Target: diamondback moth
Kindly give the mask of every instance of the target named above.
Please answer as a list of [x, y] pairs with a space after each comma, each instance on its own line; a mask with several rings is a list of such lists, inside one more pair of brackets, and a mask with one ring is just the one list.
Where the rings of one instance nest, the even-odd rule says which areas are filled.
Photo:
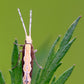
[[33, 67], [33, 59], [35, 59], [36, 63], [39, 67], [39, 68], [43, 68], [37, 63], [37, 60], [35, 58], [35, 52], [38, 51], [33, 49], [33, 48], [31, 36], [31, 30], [32, 16], [32, 10], [30, 10], [30, 17], [29, 30], [29, 35], [27, 35], [26, 27], [25, 26], [21, 13], [19, 8], [18, 7], [18, 12], [23, 26], [25, 33], [26, 41], [25, 39], [25, 44], [23, 45], [22, 56], [22, 68], [23, 72], [22, 70], [23, 74], [23, 78], [22, 76], [23, 82], [23, 84], [31, 84], [32, 71]]

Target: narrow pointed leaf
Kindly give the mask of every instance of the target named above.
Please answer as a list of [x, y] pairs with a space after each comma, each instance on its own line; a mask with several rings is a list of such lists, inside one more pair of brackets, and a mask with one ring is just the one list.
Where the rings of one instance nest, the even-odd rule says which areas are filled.
[[58, 37], [55, 41], [51, 48], [50, 52], [49, 53], [48, 60], [47, 60], [45, 68], [48, 68], [53, 60], [55, 56], [55, 47], [59, 40], [60, 40], [60, 36], [58, 36]]
[[73, 66], [62, 74], [54, 84], [64, 84], [71, 74], [74, 68], [74, 64]]
[[51, 83], [52, 84], [54, 84], [56, 79], [56, 77], [55, 75]]
[[5, 84], [5, 82], [1, 72], [0, 73], [0, 84]]
[[58, 37], [55, 41], [51, 48], [50, 52], [49, 53], [48, 59], [51, 59], [51, 55], [54, 54], [54, 50], [56, 45], [60, 39], [60, 36], [58, 36]]
[[34, 84], [38, 84], [38, 79], [39, 81], [41, 69], [39, 69], [36, 79], [36, 83]]
[[11, 84], [14, 84], [15, 80], [14, 74], [11, 69], [10, 71], [9, 69], [9, 71], [11, 78]]
[[61, 42], [60, 47], [62, 47], [66, 45], [70, 40], [74, 31], [76, 26], [77, 26], [79, 19], [80, 21], [81, 16], [79, 16], [72, 24], [66, 33], [62, 41]]
[[16, 66], [18, 59], [19, 53], [18, 46], [15, 44], [17, 44], [17, 40], [15, 40], [14, 45], [12, 56], [12, 62], [11, 60], [12, 64], [12, 68]]
[[[18, 46], [16, 45], [17, 44], [17, 40], [15, 40], [15, 42], [16, 44], [14, 44], [14, 49], [13, 49], [13, 53], [12, 53], [12, 68], [15, 68], [9, 71], [11, 76], [11, 84], [22, 84], [22, 63], [20, 62], [20, 63], [18, 63], [19, 50], [18, 50]], [[17, 64], [18, 63], [18, 64]]]

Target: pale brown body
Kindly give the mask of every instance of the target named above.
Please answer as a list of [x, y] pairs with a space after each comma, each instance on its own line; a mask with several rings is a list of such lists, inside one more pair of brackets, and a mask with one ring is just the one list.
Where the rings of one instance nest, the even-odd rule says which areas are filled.
[[24, 79], [23, 84], [31, 84], [31, 80], [32, 74], [33, 64], [34, 52], [32, 44], [25, 44], [23, 48], [22, 62], [23, 74], [23, 81]]

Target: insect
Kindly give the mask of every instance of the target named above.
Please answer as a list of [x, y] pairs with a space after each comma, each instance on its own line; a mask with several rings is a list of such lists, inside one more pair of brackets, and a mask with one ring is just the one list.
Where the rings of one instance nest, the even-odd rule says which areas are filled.
[[19, 8], [18, 7], [18, 12], [20, 16], [20, 18], [22, 22], [25, 33], [26, 41], [25, 39], [25, 44], [23, 45], [22, 56], [22, 64], [23, 74], [23, 78], [22, 76], [23, 80], [23, 84], [31, 84], [32, 71], [33, 67], [33, 59], [35, 59], [36, 63], [39, 67], [39, 68], [43, 69], [42, 68], [37, 62], [36, 58], [35, 57], [35, 52], [38, 51], [33, 49], [33, 48], [31, 36], [31, 30], [32, 16], [32, 10], [30, 10], [30, 17], [29, 30], [29, 35], [27, 35], [26, 27], [25, 26], [21, 13]]

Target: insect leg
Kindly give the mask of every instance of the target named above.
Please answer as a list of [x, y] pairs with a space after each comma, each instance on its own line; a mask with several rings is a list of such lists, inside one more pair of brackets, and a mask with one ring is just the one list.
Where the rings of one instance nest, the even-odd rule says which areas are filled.
[[[34, 59], [37, 65], [40, 69], [43, 69], [42, 66], [39, 65], [37, 61], [36, 56], [34, 54]], [[37, 51], [37, 49], [35, 49], [34, 52], [35, 54]]]
[[25, 45], [21, 44], [13, 43], [16, 44], [18, 46], [23, 47]]
[[34, 56], [34, 59], [37, 65], [40, 69], [43, 69], [42, 66], [39, 65], [37, 61], [36, 56]]

